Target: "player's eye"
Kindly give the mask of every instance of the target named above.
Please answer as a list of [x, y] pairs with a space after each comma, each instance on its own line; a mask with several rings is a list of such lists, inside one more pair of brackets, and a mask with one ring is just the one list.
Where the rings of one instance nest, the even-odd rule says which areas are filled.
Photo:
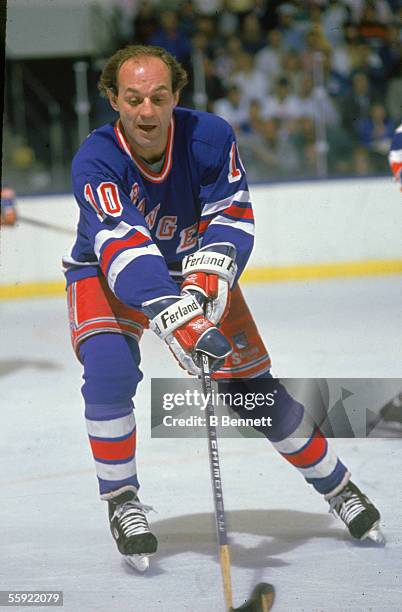
[[141, 101], [140, 99], [136, 98], [134, 99], [132, 99], [128, 100], [128, 103], [133, 106], [134, 106], [138, 105]]

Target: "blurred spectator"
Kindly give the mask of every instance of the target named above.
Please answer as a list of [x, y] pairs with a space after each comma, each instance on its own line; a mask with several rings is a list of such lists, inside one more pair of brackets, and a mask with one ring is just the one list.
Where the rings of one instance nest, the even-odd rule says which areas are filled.
[[298, 128], [292, 135], [291, 139], [295, 146], [301, 161], [301, 168], [303, 175], [311, 177], [315, 175], [317, 166], [318, 155], [318, 151], [314, 119], [306, 118], [302, 118], [298, 123]]
[[225, 0], [225, 6], [228, 11], [236, 16], [240, 25], [245, 17], [253, 11], [255, 6], [255, 0]]
[[275, 81], [280, 74], [283, 55], [282, 44], [282, 37], [279, 30], [273, 29], [268, 32], [266, 38], [266, 45], [256, 54], [255, 63], [256, 68], [272, 81]]
[[297, 97], [291, 92], [289, 81], [286, 78], [282, 77], [277, 80], [274, 87], [274, 91], [272, 95], [267, 96], [263, 103], [262, 114], [265, 119], [275, 118], [276, 119], [281, 120], [281, 127], [285, 127], [289, 133], [292, 129], [292, 122], [299, 117], [299, 106]]
[[299, 158], [295, 147], [291, 141], [282, 133], [279, 121], [273, 118], [258, 123], [258, 129], [247, 132], [241, 132], [239, 135], [239, 148], [242, 158], [250, 173], [250, 179], [255, 180], [270, 178], [293, 177], [298, 174], [299, 168]]
[[386, 24], [380, 19], [375, 3], [367, 2], [362, 11], [361, 17], [357, 25], [358, 32], [361, 38], [370, 45], [380, 45], [378, 44], [386, 39]]
[[200, 15], [204, 15], [213, 16], [217, 14], [222, 10], [223, 4], [223, 0], [192, 0], [192, 4], [194, 5], [195, 12]]
[[237, 57], [233, 72], [230, 75], [230, 82], [236, 84], [240, 89], [242, 96], [249, 101], [252, 99], [258, 99], [263, 100], [267, 93], [267, 80], [263, 73], [256, 69], [253, 56], [248, 53], [242, 52]]
[[357, 46], [357, 63], [356, 67], [359, 72], [364, 72], [369, 80], [373, 93], [379, 97], [384, 95], [385, 85], [385, 69], [377, 50], [362, 42]]
[[149, 44], [162, 47], [168, 51], [181, 63], [186, 67], [189, 65], [191, 49], [190, 42], [186, 34], [179, 26], [177, 14], [171, 10], [165, 10], [159, 13], [160, 26], [152, 36], [149, 41]]
[[306, 74], [298, 91], [297, 103], [298, 109], [298, 116], [310, 118], [322, 117], [327, 126], [337, 126], [340, 122], [340, 116], [338, 110], [325, 89], [315, 87], [313, 79], [310, 74]]
[[214, 20], [208, 16], [205, 15], [201, 16], [197, 16], [195, 23], [195, 30], [191, 41], [193, 48], [195, 47], [205, 55], [211, 56], [214, 55], [219, 47], [219, 42], [217, 37], [216, 24]]
[[225, 1], [223, 8], [217, 15], [217, 26], [220, 36], [226, 38], [233, 35], [236, 35], [239, 30], [239, 22], [238, 17], [227, 9]]
[[214, 112], [214, 103], [218, 100], [223, 98], [225, 94], [225, 91], [220, 78], [215, 73], [213, 61], [208, 57], [204, 57], [203, 64], [204, 69], [205, 87], [207, 98], [207, 110], [210, 112]]
[[352, 19], [353, 22], [358, 23], [361, 21], [365, 7], [369, 4], [373, 5], [375, 8], [377, 17], [381, 23], [388, 23], [392, 18], [392, 14], [388, 0], [343, 0], [344, 4], [347, 6], [351, 13]]
[[294, 51], [290, 51], [282, 56], [281, 70], [281, 74], [285, 74], [290, 86], [291, 91], [298, 92], [300, 88], [301, 84], [305, 77], [305, 74], [302, 69], [300, 54], [299, 54]]
[[150, 0], [141, 0], [138, 10], [133, 23], [134, 36], [136, 44], [148, 44], [152, 36], [158, 27], [158, 22], [154, 6]]
[[239, 37], [235, 35], [228, 36], [228, 38], [225, 45], [218, 48], [215, 55], [215, 68], [218, 75], [226, 82], [229, 76], [233, 71], [238, 61], [239, 56], [243, 53], [242, 43]]
[[328, 56], [330, 52], [330, 47], [328, 42], [325, 38], [321, 29], [317, 26], [310, 28], [306, 34], [304, 48], [301, 52], [301, 60], [304, 71], [313, 71], [317, 53], [320, 53]]
[[342, 122], [344, 127], [353, 137], [357, 138], [358, 134], [358, 122], [360, 118], [366, 118], [369, 114], [370, 108], [373, 100], [370, 88], [370, 83], [367, 77], [364, 73], [355, 73], [352, 80], [352, 90], [344, 96], [339, 105], [342, 116]]
[[350, 22], [346, 22], [343, 27], [343, 36], [336, 44], [332, 51], [332, 57], [331, 62], [333, 71], [341, 77], [346, 79], [350, 77], [352, 73], [357, 67], [359, 60], [359, 52], [358, 48], [361, 41], [358, 32], [356, 25]]
[[387, 26], [386, 37], [379, 49], [378, 53], [384, 68], [384, 78], [388, 80], [394, 77], [398, 71], [402, 58], [402, 26], [392, 25]]
[[211, 16], [203, 15], [198, 15], [196, 19], [195, 26], [195, 30], [204, 34], [208, 38], [211, 45], [215, 45], [217, 41], [216, 42], [217, 30], [216, 22]]
[[277, 9], [278, 21], [278, 28], [282, 36], [283, 46], [284, 50], [291, 50], [300, 51], [303, 47], [303, 34], [301, 28], [297, 26], [294, 18], [296, 11], [295, 6], [289, 3], [279, 4]]
[[259, 20], [255, 14], [252, 13], [245, 16], [242, 24], [241, 35], [241, 39], [244, 50], [248, 53], [254, 55], [263, 48], [264, 44], [263, 36]]
[[371, 106], [369, 116], [358, 121], [358, 130], [361, 144], [368, 149], [373, 165], [375, 171], [382, 171], [387, 165], [387, 157], [390, 147], [394, 129], [394, 125], [391, 120], [387, 117], [385, 108], [382, 104], [376, 103]]
[[242, 94], [240, 89], [236, 84], [229, 87], [226, 97], [216, 101], [213, 105], [213, 112], [223, 118], [236, 130], [247, 120], [248, 114], [248, 103], [242, 98]]
[[399, 63], [398, 69], [395, 76], [389, 82], [387, 87], [386, 98], [386, 106], [387, 112], [395, 124], [399, 124], [402, 120], [402, 58]]
[[324, 10], [322, 17], [322, 26], [326, 38], [331, 45], [333, 47], [342, 43], [343, 39], [343, 25], [349, 20], [349, 12], [346, 6], [338, 0], [329, 0]]
[[358, 176], [367, 176], [371, 174], [373, 170], [370, 161], [368, 150], [360, 146], [353, 149], [353, 164], [352, 171], [353, 175]]
[[244, 134], [248, 134], [257, 133], [261, 132], [263, 122], [264, 122], [261, 111], [261, 102], [258, 100], [251, 100], [248, 109], [248, 114], [246, 119], [240, 126], [240, 133]]
[[192, 37], [196, 30], [196, 25], [197, 15], [199, 11], [195, 9], [193, 0], [183, 0], [180, 5], [178, 15], [179, 20], [182, 31], [190, 38]]

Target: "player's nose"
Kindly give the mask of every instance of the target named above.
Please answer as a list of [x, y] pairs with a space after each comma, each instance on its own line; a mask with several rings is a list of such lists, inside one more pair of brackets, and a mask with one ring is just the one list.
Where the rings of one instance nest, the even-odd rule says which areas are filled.
[[141, 106], [141, 116], [146, 117], [150, 117], [154, 115], [154, 109], [152, 101], [148, 98], [144, 98], [144, 99]]

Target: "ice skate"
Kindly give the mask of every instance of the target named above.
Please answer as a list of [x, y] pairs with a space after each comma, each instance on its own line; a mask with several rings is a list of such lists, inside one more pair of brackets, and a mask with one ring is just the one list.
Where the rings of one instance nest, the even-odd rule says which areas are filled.
[[111, 531], [120, 552], [127, 563], [141, 573], [145, 572], [149, 566], [149, 557], [157, 551], [157, 539], [150, 531], [146, 515], [146, 513], [153, 508], [141, 504], [136, 494], [132, 491], [127, 491], [109, 501], [109, 518]]
[[361, 541], [368, 539], [378, 544], [385, 544], [385, 538], [379, 526], [380, 518], [380, 514], [374, 505], [359, 489], [356, 485], [349, 481], [347, 485], [343, 488], [341, 492], [328, 499], [330, 507], [330, 511], [341, 519], [347, 527], [352, 537]]

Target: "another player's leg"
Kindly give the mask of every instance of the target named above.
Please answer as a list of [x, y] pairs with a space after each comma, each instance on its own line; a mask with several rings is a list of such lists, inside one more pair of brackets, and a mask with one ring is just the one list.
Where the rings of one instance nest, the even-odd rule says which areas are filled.
[[[230, 312], [222, 327], [223, 332], [233, 345], [234, 353], [228, 357], [223, 367], [214, 377], [221, 381], [220, 390], [226, 393], [261, 393], [265, 383], [267, 392], [275, 392], [275, 402], [272, 407], [262, 406], [254, 408], [252, 414], [254, 419], [271, 416], [272, 426], [261, 425], [254, 428], [265, 435], [279, 453], [300, 472], [307, 482], [313, 486], [329, 502], [330, 508], [345, 524], [354, 538], [361, 539], [368, 537], [376, 541], [382, 541], [382, 535], [379, 529], [380, 514], [374, 505], [350, 480], [350, 473], [338, 457], [325, 437], [302, 404], [293, 399], [282, 384], [270, 376], [270, 359], [250, 313], [238, 288], [233, 292]], [[241, 417], [250, 418], [250, 411], [239, 406], [231, 406]]]
[[141, 571], [148, 568], [148, 556], [157, 550], [157, 542], [148, 525], [146, 514], [149, 508], [141, 503], [138, 497], [139, 484], [136, 467], [136, 425], [132, 401], [142, 374], [139, 368], [140, 357], [138, 341], [147, 322], [144, 316], [120, 304], [100, 279], [88, 277], [69, 287], [69, 311], [73, 345], [84, 368], [84, 384], [81, 390], [85, 401], [85, 415], [88, 434], [98, 479], [100, 498], [108, 502], [110, 526], [112, 534], [125, 560]]

